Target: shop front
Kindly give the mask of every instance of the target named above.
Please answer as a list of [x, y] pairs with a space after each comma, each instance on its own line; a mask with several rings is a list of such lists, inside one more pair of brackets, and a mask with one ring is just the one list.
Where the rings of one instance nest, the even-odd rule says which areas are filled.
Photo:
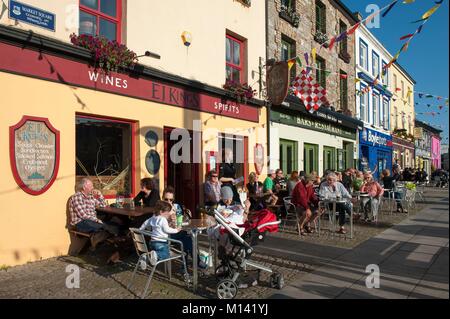
[[355, 166], [357, 157], [356, 146], [358, 125], [363, 126], [361, 122], [342, 114], [325, 109], [321, 109], [313, 114], [307, 112], [299, 100], [295, 97], [289, 96], [282, 105], [273, 107], [270, 116], [271, 123], [270, 128], [270, 162], [271, 168], [281, 168], [285, 174], [289, 174], [293, 171], [304, 171], [309, 174], [314, 171], [322, 176], [325, 170], [341, 171]]
[[238, 177], [246, 176], [257, 168], [262, 173], [266, 171], [267, 144], [266, 139], [266, 114], [261, 101], [252, 100], [247, 103], [239, 103], [222, 90], [139, 65], [130, 70], [105, 73], [91, 67], [90, 53], [74, 46], [49, 39], [28, 37], [28, 33], [16, 31], [7, 37], [0, 33], [0, 85], [2, 89], [0, 115], [0, 158], [11, 165], [3, 165], [1, 171], [0, 196], [3, 204], [2, 211], [7, 212], [0, 224], [0, 264], [12, 265], [68, 253], [69, 237], [67, 230], [67, 201], [74, 192], [77, 181], [86, 176], [92, 179], [95, 187], [101, 190], [111, 204], [119, 194], [130, 198], [139, 193], [141, 177], [153, 177], [158, 191], [169, 185], [175, 187], [177, 201], [194, 211], [197, 205], [202, 203], [204, 176], [209, 169], [217, 168], [220, 161], [220, 155], [225, 148], [232, 148]]
[[359, 154], [360, 162], [359, 169], [363, 171], [370, 171], [374, 172], [374, 178], [378, 179], [381, 171], [384, 169], [392, 170], [392, 157], [393, 145], [391, 136], [369, 128], [365, 127], [359, 132]]
[[398, 163], [402, 169], [407, 167], [411, 168], [415, 167], [414, 161], [415, 159], [415, 147], [413, 142], [397, 137], [393, 135], [392, 138], [393, 151], [392, 154], [392, 163]]
[[434, 169], [440, 169], [441, 167], [441, 142], [440, 138], [436, 136], [432, 136], [431, 141], [431, 158]]

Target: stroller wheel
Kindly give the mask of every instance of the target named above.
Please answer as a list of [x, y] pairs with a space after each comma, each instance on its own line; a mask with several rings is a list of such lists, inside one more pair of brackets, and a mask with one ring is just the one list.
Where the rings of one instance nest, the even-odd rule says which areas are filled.
[[235, 298], [237, 294], [238, 288], [237, 284], [233, 281], [229, 279], [224, 279], [218, 283], [216, 291], [217, 293], [217, 297], [220, 299], [233, 299]]
[[221, 279], [228, 278], [232, 277], [232, 272], [231, 268], [228, 265], [222, 264], [216, 268], [215, 273], [216, 276]]
[[282, 289], [284, 286], [284, 279], [282, 274], [278, 273], [273, 273], [270, 277], [270, 286], [271, 288]]

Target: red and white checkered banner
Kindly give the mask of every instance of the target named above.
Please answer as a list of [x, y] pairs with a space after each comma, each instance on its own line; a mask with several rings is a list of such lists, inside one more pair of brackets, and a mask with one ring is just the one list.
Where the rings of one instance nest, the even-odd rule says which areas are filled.
[[306, 110], [312, 113], [318, 110], [321, 105], [323, 104], [328, 107], [329, 103], [326, 97], [326, 89], [322, 88], [312, 77], [306, 70], [302, 70], [301, 76], [296, 78], [293, 84], [293, 91], [296, 96], [302, 100], [305, 106]]

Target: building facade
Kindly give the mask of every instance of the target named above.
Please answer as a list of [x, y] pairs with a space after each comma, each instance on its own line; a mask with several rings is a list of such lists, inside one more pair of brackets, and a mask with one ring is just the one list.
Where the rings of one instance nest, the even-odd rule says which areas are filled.
[[444, 144], [442, 145], [441, 146], [441, 168], [448, 171], [449, 169], [449, 146], [448, 144]]
[[424, 169], [430, 176], [435, 167], [432, 160], [437, 158], [433, 153], [433, 139], [435, 142], [435, 151], [436, 153], [438, 148], [440, 153], [440, 138], [439, 136], [442, 131], [435, 128], [423, 122], [416, 119], [415, 122], [415, 137], [416, 135], [415, 144], [415, 153], [416, 157], [415, 162], [417, 169]]
[[[140, 191], [139, 182], [142, 177], [153, 177], [160, 192], [167, 185], [175, 186], [177, 200], [193, 211], [203, 200], [202, 184], [207, 171], [217, 167], [224, 148], [233, 149], [238, 177], [247, 176], [250, 171], [266, 172], [267, 144], [267, 120], [264, 102], [254, 98], [242, 99], [222, 87], [228, 79], [239, 84], [259, 81], [255, 75], [265, 54], [265, 4], [260, 1], [225, 1], [215, 2], [203, 0], [194, 6], [190, 1], [121, 1], [65, 0], [52, 3], [40, 0], [23, 0], [21, 4], [8, 7], [0, 22], [0, 86], [5, 90], [1, 100], [0, 121], [0, 158], [12, 164], [3, 166], [0, 192], [7, 211], [14, 211], [14, 215], [2, 220], [0, 228], [0, 263], [11, 265], [67, 253], [70, 242], [67, 226], [67, 202], [79, 180], [87, 175], [93, 179], [95, 187], [101, 189], [110, 202], [120, 195], [131, 198]], [[71, 44], [69, 37], [72, 33], [104, 36], [125, 45], [141, 56], [146, 50], [152, 53], [139, 58], [139, 64], [103, 71], [89, 50]], [[21, 12], [30, 12], [44, 19], [20, 20]], [[40, 218], [29, 218], [32, 212], [40, 212]], [[255, 87], [257, 99], [260, 95], [259, 87]]]
[[359, 169], [374, 171], [377, 178], [383, 169], [392, 169], [392, 139], [390, 134], [391, 122], [390, 124], [391, 103], [392, 93], [389, 89], [389, 84], [391, 80], [391, 70], [382, 68], [391, 60], [392, 56], [363, 24], [355, 31], [355, 47], [356, 75], [359, 80], [356, 81], [356, 110], [357, 116], [364, 124], [364, 129], [360, 131], [359, 150]]
[[[272, 105], [270, 132], [270, 162], [272, 168], [282, 168], [287, 175], [293, 170], [315, 171], [321, 174], [327, 169], [343, 169], [354, 166], [356, 151], [357, 136], [356, 131], [359, 122], [352, 118], [355, 114], [355, 89], [352, 84], [355, 75], [354, 62], [354, 41], [351, 35], [331, 48], [327, 46], [329, 39], [351, 28], [357, 21], [353, 14], [340, 1], [316, 0], [301, 1], [297, 0], [268, 1], [267, 42], [267, 59], [274, 59], [278, 61], [286, 61], [298, 56], [302, 62], [302, 66], [296, 64], [290, 70], [290, 79], [294, 79], [306, 66], [305, 54], [308, 55], [308, 61], [314, 80], [327, 90], [327, 97], [331, 107], [327, 109], [321, 107], [320, 112], [313, 114], [306, 112], [302, 102], [297, 97], [289, 96], [282, 105]], [[312, 60], [312, 50], [316, 50], [316, 61]], [[338, 130], [343, 134], [332, 134]]]
[[391, 122], [391, 130], [393, 141], [393, 161], [398, 163], [402, 168], [409, 167], [415, 167], [414, 163], [415, 159], [414, 133], [415, 113], [414, 88], [415, 83], [414, 79], [398, 63], [394, 63], [390, 69], [392, 74], [389, 86], [390, 90], [393, 94], [391, 101], [391, 114], [390, 118]]
[[439, 135], [433, 135], [431, 139], [431, 152], [432, 170], [440, 169], [441, 167], [441, 139]]

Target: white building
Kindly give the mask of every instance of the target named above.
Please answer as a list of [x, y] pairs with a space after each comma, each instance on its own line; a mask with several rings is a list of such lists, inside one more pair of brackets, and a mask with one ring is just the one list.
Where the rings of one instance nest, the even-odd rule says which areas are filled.
[[360, 133], [360, 138], [359, 142], [360, 146], [359, 154], [360, 162], [360, 169], [366, 169], [373, 170], [378, 167], [377, 173], [386, 168], [391, 169], [392, 163], [392, 138], [389, 133], [390, 127], [390, 101], [393, 93], [389, 91], [390, 74], [388, 69], [383, 73], [383, 67], [388, 64], [392, 56], [365, 26], [361, 25], [355, 32], [355, 55], [356, 75], [359, 80], [356, 83], [357, 94], [356, 99], [356, 112], [357, 116], [364, 124], [364, 128]]

